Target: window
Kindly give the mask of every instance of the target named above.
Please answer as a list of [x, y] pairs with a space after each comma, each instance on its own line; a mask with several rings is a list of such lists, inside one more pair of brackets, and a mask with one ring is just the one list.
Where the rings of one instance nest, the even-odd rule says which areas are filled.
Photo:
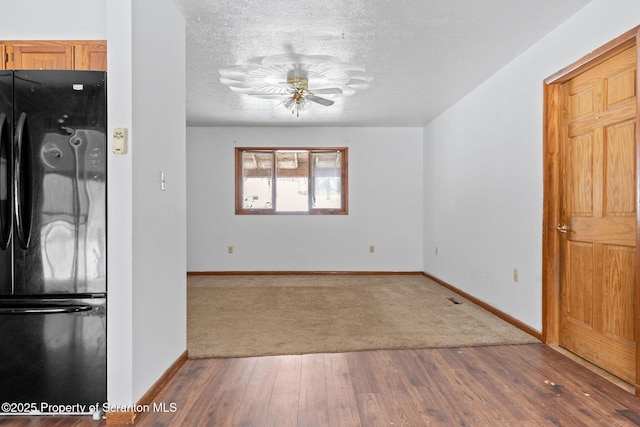
[[347, 214], [347, 148], [280, 148], [276, 149], [254, 148], [236, 148], [235, 154], [236, 164], [236, 214]]

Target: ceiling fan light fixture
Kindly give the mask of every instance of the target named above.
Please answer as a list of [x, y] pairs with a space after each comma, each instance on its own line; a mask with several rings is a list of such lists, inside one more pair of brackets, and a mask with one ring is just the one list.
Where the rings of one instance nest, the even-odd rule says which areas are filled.
[[305, 77], [290, 77], [287, 79], [287, 83], [293, 86], [297, 89], [303, 91], [308, 91], [308, 79]]
[[236, 65], [226, 67], [220, 70], [220, 82], [228, 86], [232, 91], [257, 98], [276, 99], [287, 98], [279, 103], [298, 117], [300, 112], [310, 107], [312, 103], [328, 106], [335, 104], [333, 99], [353, 95], [356, 91], [368, 88], [372, 78], [364, 73], [364, 68], [344, 62], [338, 58], [324, 55], [304, 55], [291, 52], [264, 57], [255, 57]]
[[283, 101], [283, 106], [288, 109], [291, 109], [292, 105], [296, 102], [295, 101], [293, 97], [289, 97]]

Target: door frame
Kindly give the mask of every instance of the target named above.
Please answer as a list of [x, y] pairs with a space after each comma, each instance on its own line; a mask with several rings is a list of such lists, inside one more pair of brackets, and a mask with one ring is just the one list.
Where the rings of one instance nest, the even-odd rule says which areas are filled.
[[[561, 200], [561, 172], [560, 143], [562, 135], [561, 85], [576, 76], [598, 65], [629, 48], [635, 46], [637, 64], [640, 57], [640, 27], [639, 25], [568, 66], [562, 69], [544, 80], [543, 143], [543, 227], [542, 316], [542, 332], [543, 342], [549, 345], [559, 345], [560, 331], [560, 237], [556, 227], [560, 222]], [[637, 105], [636, 120], [636, 249], [636, 258], [634, 304], [634, 331], [636, 343], [640, 342], [640, 165], [640, 85], [639, 72], [636, 72], [636, 101]], [[640, 345], [636, 345], [636, 378], [634, 386], [636, 396], [640, 398]]]

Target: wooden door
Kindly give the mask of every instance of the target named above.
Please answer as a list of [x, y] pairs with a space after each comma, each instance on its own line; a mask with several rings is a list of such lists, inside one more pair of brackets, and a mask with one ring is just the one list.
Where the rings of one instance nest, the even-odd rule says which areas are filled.
[[636, 345], [634, 325], [636, 250], [636, 126], [636, 48], [632, 47], [573, 78], [561, 86], [564, 116], [560, 149], [561, 161], [561, 210], [558, 231], [561, 235], [560, 246], [560, 345], [631, 383], [636, 383]]

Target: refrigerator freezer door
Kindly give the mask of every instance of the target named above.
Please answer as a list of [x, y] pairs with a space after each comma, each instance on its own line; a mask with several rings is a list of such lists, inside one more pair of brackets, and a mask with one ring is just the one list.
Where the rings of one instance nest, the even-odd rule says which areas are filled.
[[0, 70], [0, 296], [13, 293], [12, 276], [13, 255], [11, 244], [13, 209], [12, 184], [13, 183], [12, 164], [13, 124], [13, 112], [12, 107], [13, 99], [13, 72]]
[[14, 71], [14, 114], [16, 118], [14, 166], [15, 204], [14, 256], [15, 260], [14, 285], [16, 295], [101, 293], [106, 291], [106, 74], [102, 72], [80, 71]]
[[69, 300], [60, 299], [28, 300], [0, 300], [0, 390], [0, 402], [19, 403], [35, 403], [38, 408], [26, 408], [47, 411], [42, 405], [75, 404], [85, 405], [84, 412], [90, 412], [88, 406], [106, 402], [106, 298], [86, 298]]

